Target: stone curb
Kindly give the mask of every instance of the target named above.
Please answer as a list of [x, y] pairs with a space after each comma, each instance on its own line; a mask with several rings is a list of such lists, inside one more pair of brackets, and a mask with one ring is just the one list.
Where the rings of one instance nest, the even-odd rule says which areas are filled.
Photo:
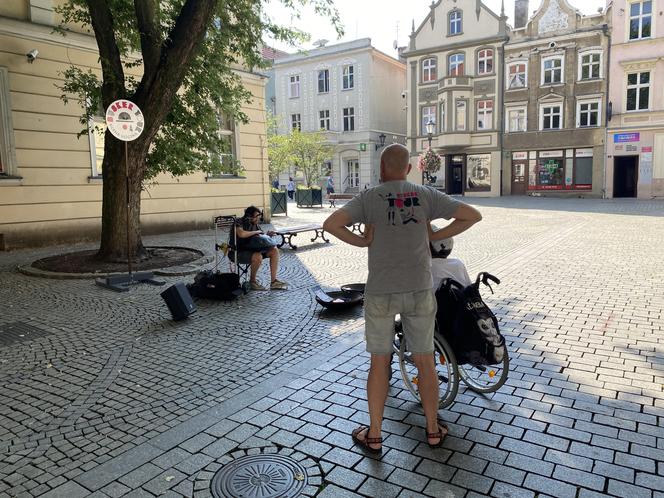
[[[53, 272], [32, 267], [31, 263], [16, 266], [18, 272], [28, 276], [51, 279], [65, 280], [105, 278], [114, 275], [120, 275], [124, 272], [75, 273], [57, 272]], [[203, 256], [189, 263], [182, 265], [172, 267], [160, 268], [149, 270], [136, 270], [139, 271], [152, 271], [155, 275], [164, 276], [184, 276], [197, 273], [202, 270], [204, 266], [211, 263], [214, 259], [212, 256]], [[200, 252], [200, 250], [188, 247], [172, 246], [154, 246], [164, 248], [185, 249]]]

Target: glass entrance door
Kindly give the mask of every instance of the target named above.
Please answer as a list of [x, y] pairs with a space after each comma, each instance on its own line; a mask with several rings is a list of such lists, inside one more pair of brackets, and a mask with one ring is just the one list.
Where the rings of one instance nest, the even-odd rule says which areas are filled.
[[358, 160], [349, 160], [346, 162], [347, 166], [347, 183], [349, 188], [354, 188], [359, 187], [360, 181], [359, 168], [359, 164]]

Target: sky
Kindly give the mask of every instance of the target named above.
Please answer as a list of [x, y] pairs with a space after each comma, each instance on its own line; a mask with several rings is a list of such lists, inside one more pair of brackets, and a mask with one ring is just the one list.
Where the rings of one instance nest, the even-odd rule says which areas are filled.
[[[339, 41], [329, 20], [321, 17], [309, 10], [305, 10], [300, 20], [292, 19], [289, 10], [284, 7], [279, 0], [270, 0], [267, 10], [270, 16], [281, 24], [293, 25], [311, 34], [311, 40], [300, 48], [305, 49], [312, 48], [312, 42], [324, 38], [331, 44], [367, 37], [371, 38], [374, 47], [394, 57], [398, 54], [393, 48], [394, 41], [398, 39], [398, 46], [407, 46], [413, 18], [417, 28], [428, 13], [431, 0], [333, 0], [338, 10], [346, 33]], [[570, 4], [587, 14], [596, 13], [598, 8], [606, 5], [606, 0], [568, 0]], [[508, 23], [511, 24], [514, 12], [514, 0], [505, 0], [505, 10], [508, 17]], [[501, 0], [484, 0], [484, 4], [498, 14], [500, 13]], [[278, 48], [290, 52], [296, 52], [297, 49], [284, 44], [272, 44]], [[530, 14], [539, 7], [540, 0], [530, 0]]]

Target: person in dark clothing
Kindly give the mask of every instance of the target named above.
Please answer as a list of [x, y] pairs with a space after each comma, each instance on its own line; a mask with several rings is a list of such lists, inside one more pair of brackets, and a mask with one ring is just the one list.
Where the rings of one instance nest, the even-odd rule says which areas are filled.
[[277, 279], [278, 268], [279, 264], [279, 250], [275, 247], [266, 248], [259, 250], [251, 249], [251, 245], [250, 238], [265, 235], [271, 236], [277, 233], [273, 231], [264, 232], [260, 227], [259, 223], [261, 215], [261, 211], [254, 206], [249, 206], [245, 211], [243, 217], [237, 220], [235, 231], [237, 238], [238, 251], [252, 251], [251, 265], [250, 270], [250, 285], [252, 290], [263, 291], [269, 290], [257, 280], [257, 273], [264, 258], [270, 258], [270, 267], [271, 279], [270, 290], [285, 290], [289, 287], [287, 283]]

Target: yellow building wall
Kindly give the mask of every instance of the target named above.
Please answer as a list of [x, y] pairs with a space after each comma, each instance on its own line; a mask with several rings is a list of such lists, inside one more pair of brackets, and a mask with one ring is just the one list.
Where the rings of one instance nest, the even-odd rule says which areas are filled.
[[[18, 181], [0, 180], [0, 250], [78, 240], [96, 240], [100, 236], [102, 189], [101, 180], [94, 178], [89, 136], [76, 137], [83, 127], [78, 120], [81, 113], [80, 104], [73, 98], [66, 106], [60, 98], [63, 71], [71, 64], [99, 71], [95, 40], [90, 36], [72, 33], [65, 37], [51, 33], [52, 28], [21, 20], [26, 2], [3, 0], [0, 4], [0, 16], [10, 14], [12, 18], [0, 17], [0, 66], [8, 69], [9, 99], [13, 124]], [[246, 206], [253, 204], [264, 210], [269, 220], [269, 189], [267, 168], [264, 78], [255, 74], [239, 71], [246, 87], [253, 94], [253, 100], [243, 109], [251, 120], [247, 125], [238, 124], [238, 158], [245, 170], [244, 178], [236, 178], [208, 180], [203, 172], [177, 178], [163, 174], [151, 181], [142, 196], [141, 222], [143, 234], [211, 227], [213, 216], [224, 214], [241, 214]], [[37, 60], [29, 65], [24, 54], [33, 49], [40, 51]]]

